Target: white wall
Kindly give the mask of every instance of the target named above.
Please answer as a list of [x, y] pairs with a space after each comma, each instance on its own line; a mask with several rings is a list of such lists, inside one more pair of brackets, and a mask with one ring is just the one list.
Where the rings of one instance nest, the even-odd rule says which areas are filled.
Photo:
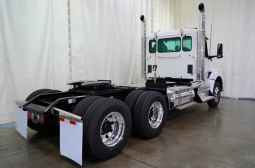
[[141, 14], [141, 1], [133, 0], [128, 1], [124, 0], [112, 1], [114, 0], [102, 1], [92, 1], [80, 0], [78, 1], [72, 1], [71, 6], [71, 19], [72, 27], [71, 25], [72, 37], [72, 69], [73, 73], [72, 74], [73, 80], [90, 79], [88, 80], [95, 79], [93, 80], [102, 79], [110, 79], [116, 84], [124, 84], [134, 82], [140, 79], [140, 75], [136, 68], [137, 64], [140, 60], [140, 39], [141, 35], [140, 28], [140, 22], [139, 18]]
[[[72, 80], [101, 79], [110, 79], [116, 84], [123, 84], [142, 81], [140, 77], [140, 36], [141, 24], [139, 18], [141, 14], [145, 14], [147, 22], [147, 33], [172, 29], [179, 29], [187, 26], [198, 27], [198, 5], [201, 1], [205, 4], [207, 36], [209, 37], [210, 24], [213, 23], [212, 46], [212, 54], [216, 54], [216, 46], [219, 42], [224, 44], [224, 59], [213, 59], [214, 66], [222, 70], [225, 78], [225, 96], [234, 97], [246, 97], [255, 98], [255, 69], [253, 65], [255, 61], [253, 42], [255, 35], [254, 9], [255, 1], [251, 0], [212, 0], [154, 0], [153, 19], [151, 15], [151, 0], [116, 0], [81, 0], [71, 1], [72, 64], [69, 65], [68, 44], [67, 2], [62, 0], [0, 0], [0, 124], [14, 121], [15, 115], [15, 100], [24, 100], [32, 91], [42, 88], [47, 88], [63, 90], [69, 89], [66, 84], [69, 80], [69, 66], [72, 66]], [[153, 20], [153, 31], [151, 27], [151, 20]]]
[[72, 67], [72, 80], [78, 80], [109, 79], [118, 85], [142, 81], [140, 74], [140, 40], [141, 36], [140, 21], [141, 10], [146, 10], [141, 4], [146, 4], [146, 0], [132, 0], [128, 1], [122, 0], [115, 1], [111, 0], [104, 1], [100, 0], [81, 0], [71, 1], [71, 24], [72, 64], [69, 66], [67, 7], [67, 1], [59, 0], [0, 0], [0, 100], [0, 124], [14, 121], [15, 117], [15, 100], [24, 100], [32, 91], [42, 88], [46, 88], [62, 90], [67, 90], [68, 86], [65, 84], [69, 82], [69, 67]]
[[[14, 122], [15, 106], [14, 100], [24, 100], [29, 93], [39, 88], [58, 88], [61, 90], [67, 88], [65, 84], [68, 79], [66, 75], [68, 72], [67, 66], [68, 60], [64, 57], [67, 53], [67, 43], [66, 39], [67, 35], [65, 31], [66, 27], [63, 23], [66, 11], [62, 5], [60, 0], [56, 1], [44, 0], [37, 1], [27, 0], [20, 1], [16, 0], [0, 0], [0, 7], [1, 11], [0, 16], [1, 34], [0, 61], [1, 69], [0, 73], [1, 79], [0, 91], [1, 95], [0, 108], [0, 123]], [[59, 5], [64, 12], [64, 16], [61, 12], [56, 5]]]

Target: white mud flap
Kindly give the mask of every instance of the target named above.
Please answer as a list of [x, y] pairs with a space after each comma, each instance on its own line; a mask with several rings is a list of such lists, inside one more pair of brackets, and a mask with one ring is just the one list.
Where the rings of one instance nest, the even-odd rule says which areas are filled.
[[72, 114], [64, 111], [60, 109], [54, 108], [55, 110], [59, 112], [60, 130], [60, 151], [61, 155], [68, 157], [82, 166], [82, 160], [83, 142], [83, 125], [82, 118], [78, 116]]
[[28, 121], [27, 116], [27, 111], [23, 111], [22, 106], [25, 102], [17, 101], [16, 102], [16, 129], [26, 140], [27, 138], [27, 121], [28, 123], [27, 119]]

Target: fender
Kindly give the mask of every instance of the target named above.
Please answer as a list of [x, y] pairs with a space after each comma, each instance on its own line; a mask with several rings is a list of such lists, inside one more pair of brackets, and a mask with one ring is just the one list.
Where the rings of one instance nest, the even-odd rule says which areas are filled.
[[221, 86], [221, 91], [224, 91], [224, 87], [223, 83], [224, 83], [222, 72], [218, 69], [214, 68], [210, 68], [205, 74], [205, 84], [209, 84], [210, 85], [210, 89], [211, 93], [213, 93], [214, 85], [214, 84], [217, 80], [220, 84]]

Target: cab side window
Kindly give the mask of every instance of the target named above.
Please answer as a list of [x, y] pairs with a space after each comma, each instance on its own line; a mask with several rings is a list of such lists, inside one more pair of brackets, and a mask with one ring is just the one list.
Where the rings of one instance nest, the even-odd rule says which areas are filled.
[[192, 49], [192, 37], [190, 36], [187, 36], [183, 37], [183, 44], [182, 42], [183, 46], [182, 44], [182, 50], [185, 51], [191, 51]]
[[149, 43], [149, 52], [151, 53], [155, 53], [156, 51], [156, 40], [150, 40]]

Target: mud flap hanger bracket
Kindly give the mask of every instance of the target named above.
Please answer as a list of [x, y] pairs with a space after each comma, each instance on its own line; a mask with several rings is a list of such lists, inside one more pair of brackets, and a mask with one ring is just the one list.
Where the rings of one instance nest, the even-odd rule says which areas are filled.
[[70, 112], [68, 112], [64, 110], [54, 107], [51, 109], [51, 114], [54, 115], [56, 115], [60, 117], [66, 118], [66, 119], [75, 121], [81, 123], [83, 120], [83, 118], [74, 114], [73, 114]]
[[15, 101], [16, 104], [20, 106], [22, 106], [28, 102], [26, 101]]

